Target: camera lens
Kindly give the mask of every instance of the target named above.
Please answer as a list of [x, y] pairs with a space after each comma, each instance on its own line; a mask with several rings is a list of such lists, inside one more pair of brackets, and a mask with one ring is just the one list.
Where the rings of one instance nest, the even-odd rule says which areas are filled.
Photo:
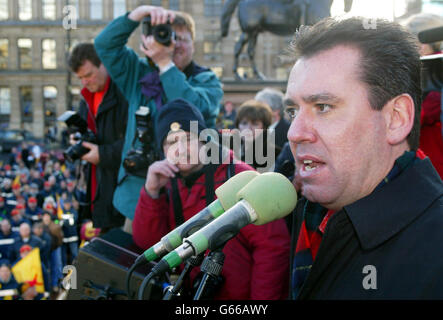
[[171, 42], [172, 34], [173, 32], [171, 26], [166, 24], [162, 24], [164, 25], [159, 25], [154, 28], [154, 37], [156, 41], [166, 46], [169, 46]]
[[73, 162], [80, 158], [91, 150], [82, 146], [82, 141], [84, 140], [81, 140], [81, 141], [74, 145], [68, 148], [63, 154], [66, 160], [70, 162]]

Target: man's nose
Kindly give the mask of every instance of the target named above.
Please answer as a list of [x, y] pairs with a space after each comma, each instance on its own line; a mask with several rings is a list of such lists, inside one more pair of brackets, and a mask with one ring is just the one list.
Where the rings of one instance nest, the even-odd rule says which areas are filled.
[[306, 111], [299, 111], [295, 118], [294, 118], [288, 131], [287, 137], [289, 141], [296, 144], [311, 143], [315, 142], [316, 138], [314, 127], [314, 120], [313, 115]]

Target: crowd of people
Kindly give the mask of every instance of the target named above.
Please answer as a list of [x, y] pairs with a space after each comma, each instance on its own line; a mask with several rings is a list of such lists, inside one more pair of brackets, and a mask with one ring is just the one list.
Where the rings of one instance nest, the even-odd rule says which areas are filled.
[[[72, 264], [77, 255], [81, 242], [79, 212], [82, 206], [80, 200], [82, 191], [77, 185], [75, 164], [65, 161], [62, 149], [46, 150], [44, 146], [33, 142], [31, 148], [26, 142], [18, 147], [13, 148], [9, 156], [0, 167], [0, 240], [1, 290], [12, 289], [18, 290], [16, 295], [6, 297], [16, 299], [39, 299], [54, 296], [60, 289], [63, 276], [62, 270], [64, 266]], [[34, 248], [39, 248], [40, 260], [43, 276], [45, 294], [35, 292], [27, 283], [18, 283], [10, 270]]]

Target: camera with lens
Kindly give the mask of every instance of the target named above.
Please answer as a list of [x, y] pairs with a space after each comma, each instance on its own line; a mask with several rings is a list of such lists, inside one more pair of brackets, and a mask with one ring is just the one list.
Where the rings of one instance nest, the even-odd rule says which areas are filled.
[[173, 31], [171, 23], [163, 24], [152, 26], [151, 22], [151, 18], [152, 17], [148, 16], [143, 19], [142, 24], [142, 31], [145, 36], [153, 35], [155, 40], [159, 43], [165, 46], [169, 46], [171, 43], [171, 39], [175, 39], [175, 32]]
[[90, 149], [83, 147], [82, 144], [84, 142], [97, 143], [96, 137], [94, 133], [87, 127], [87, 122], [79, 115], [75, 112], [71, 111], [68, 111], [58, 118], [58, 121], [64, 121], [68, 127], [68, 133], [74, 133], [74, 138], [77, 142], [64, 151], [63, 154], [65, 159], [71, 162], [75, 161], [90, 151]]
[[158, 153], [156, 151], [154, 143], [154, 133], [150, 110], [148, 107], [141, 106], [135, 114], [136, 118], [136, 135], [135, 139], [138, 139], [137, 144], [128, 152], [123, 162], [123, 166], [128, 174], [146, 178], [148, 168], [151, 164], [159, 159]]

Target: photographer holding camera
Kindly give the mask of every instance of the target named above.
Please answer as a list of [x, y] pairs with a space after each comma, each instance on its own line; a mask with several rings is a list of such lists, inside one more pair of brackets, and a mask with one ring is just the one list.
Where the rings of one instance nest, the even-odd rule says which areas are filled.
[[[143, 174], [135, 174], [128, 169], [128, 162], [127, 155], [131, 149], [130, 155], [134, 154], [134, 150], [151, 150], [160, 148], [155, 143], [155, 137], [150, 137], [151, 145], [140, 147], [143, 143], [139, 137], [139, 126], [135, 116], [142, 106], [149, 108], [149, 115], [153, 124], [149, 127], [154, 128], [157, 111], [164, 103], [179, 98], [185, 99], [197, 107], [203, 115], [207, 126], [214, 128], [223, 94], [221, 83], [213, 72], [196, 64], [192, 59], [194, 51], [195, 24], [191, 16], [185, 13], [177, 12], [154, 6], [140, 6], [134, 10], [112, 21], [99, 35], [95, 40], [95, 46], [98, 54], [113, 80], [121, 90], [127, 99], [129, 104], [127, 128], [117, 188], [114, 194], [114, 206], [128, 218], [124, 230], [131, 233], [131, 225], [139, 195], [139, 191], [142, 187], [146, 178], [147, 168]], [[132, 50], [125, 46], [129, 37], [139, 25], [143, 21], [143, 31], [140, 49], [146, 57], [141, 58]], [[150, 156], [144, 155], [146, 167], [150, 164]]]
[[81, 81], [84, 87], [81, 92], [83, 98], [79, 106], [78, 114], [71, 112], [67, 121], [70, 130], [76, 128], [75, 136], [79, 139], [76, 143], [65, 151], [65, 157], [69, 162], [79, 159], [87, 161], [87, 165], [83, 168], [85, 172], [84, 176], [87, 184], [86, 201], [88, 205], [82, 207], [80, 220], [91, 219], [95, 228], [101, 228], [103, 234], [111, 228], [123, 226], [125, 218], [112, 205], [113, 194], [117, 184], [117, 178], [124, 141], [128, 106], [126, 101], [114, 82], [110, 78], [106, 69], [98, 57], [92, 43], [81, 43], [74, 48], [68, 60], [69, 67]]

